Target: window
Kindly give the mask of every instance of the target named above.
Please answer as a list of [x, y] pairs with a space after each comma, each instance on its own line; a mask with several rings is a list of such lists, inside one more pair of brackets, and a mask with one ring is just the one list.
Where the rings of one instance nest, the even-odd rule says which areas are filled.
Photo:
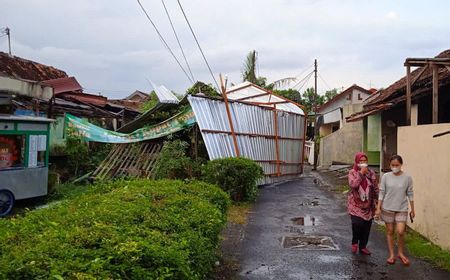
[[339, 126], [338, 125], [334, 125], [332, 128], [332, 132], [334, 132], [338, 130], [339, 130]]
[[351, 93], [347, 96], [347, 100], [352, 100], [352, 94]]
[[2, 135], [0, 138], [0, 169], [10, 168], [17, 167], [24, 167], [24, 148], [25, 140], [24, 142], [25, 136], [23, 135]]
[[28, 167], [36, 167], [45, 166], [46, 158], [46, 150], [47, 136], [45, 135], [30, 135], [29, 138], [28, 163]]
[[358, 95], [358, 100], [362, 100], [361, 94], [359, 92]]

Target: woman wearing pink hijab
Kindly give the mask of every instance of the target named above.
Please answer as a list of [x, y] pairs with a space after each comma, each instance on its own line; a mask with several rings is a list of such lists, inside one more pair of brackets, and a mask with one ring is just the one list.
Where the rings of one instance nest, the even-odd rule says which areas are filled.
[[350, 214], [352, 225], [352, 244], [351, 249], [354, 254], [358, 251], [358, 246], [361, 254], [370, 255], [371, 253], [366, 247], [368, 242], [371, 226], [375, 212], [377, 199], [379, 191], [375, 173], [368, 168], [368, 158], [364, 153], [360, 152], [355, 155], [355, 162], [353, 167], [349, 172], [348, 179], [351, 190], [349, 191], [348, 200], [348, 213]]

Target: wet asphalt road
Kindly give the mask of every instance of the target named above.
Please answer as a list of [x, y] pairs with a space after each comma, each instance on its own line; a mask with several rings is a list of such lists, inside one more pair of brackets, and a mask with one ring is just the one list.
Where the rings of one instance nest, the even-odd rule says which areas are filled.
[[[368, 248], [373, 252], [372, 256], [353, 255], [350, 251], [351, 236], [350, 219], [346, 211], [342, 196], [330, 192], [314, 183], [313, 177], [306, 176], [294, 181], [266, 187], [261, 190], [255, 206], [249, 218], [249, 222], [246, 228], [245, 237], [240, 248], [240, 261], [241, 265], [240, 278], [245, 279], [415, 279], [450, 279], [450, 273], [434, 268], [428, 263], [410, 257], [411, 266], [405, 267], [398, 261], [392, 266], [386, 265], [387, 249], [384, 233], [376, 229], [377, 225], [373, 224]], [[283, 248], [282, 243], [286, 237], [305, 235], [322, 236], [330, 236], [337, 248], [333, 249], [327, 248], [320, 250], [308, 250], [296, 248]], [[291, 219], [302, 217], [296, 220]]]

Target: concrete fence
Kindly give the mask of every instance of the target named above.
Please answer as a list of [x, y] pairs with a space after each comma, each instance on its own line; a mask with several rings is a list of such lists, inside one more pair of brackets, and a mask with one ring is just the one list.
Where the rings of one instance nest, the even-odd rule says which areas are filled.
[[432, 136], [450, 130], [450, 124], [436, 124], [434, 125], [426, 125], [399, 127], [397, 143], [398, 147], [398, 153], [404, 158], [404, 170], [412, 176], [414, 185], [416, 218], [410, 226], [417, 231], [438, 245], [446, 249], [450, 249], [450, 206], [449, 202], [450, 194], [450, 133], [439, 137]]

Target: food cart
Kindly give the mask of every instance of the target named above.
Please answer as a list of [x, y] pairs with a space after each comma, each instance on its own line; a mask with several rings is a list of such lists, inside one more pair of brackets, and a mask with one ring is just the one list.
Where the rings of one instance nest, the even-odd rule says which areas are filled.
[[6, 115], [0, 115], [0, 217], [10, 214], [16, 200], [31, 198], [46, 195], [48, 182], [49, 135], [50, 125], [53, 120], [41, 117], [37, 117]]

